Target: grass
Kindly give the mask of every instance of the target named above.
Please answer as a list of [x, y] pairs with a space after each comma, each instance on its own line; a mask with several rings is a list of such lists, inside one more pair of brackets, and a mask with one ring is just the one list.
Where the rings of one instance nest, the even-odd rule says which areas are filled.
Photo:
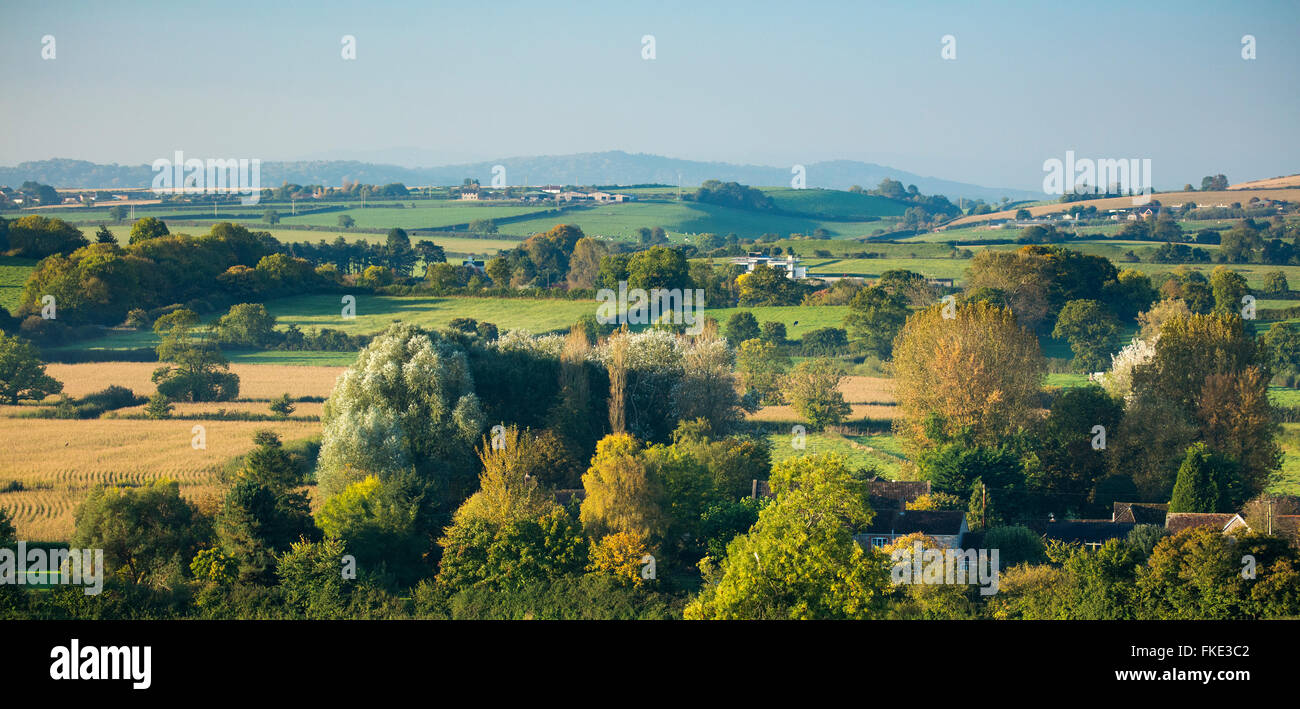
[[716, 318], [725, 333], [726, 322], [735, 312], [748, 311], [761, 323], [768, 321], [777, 321], [786, 325], [788, 339], [799, 339], [806, 331], [828, 327], [843, 328], [844, 318], [848, 311], [848, 306], [756, 306], [754, 307], [719, 308], [706, 310], [706, 316]]
[[727, 234], [734, 233], [741, 237], [757, 237], [765, 233], [788, 234], [811, 234], [820, 227], [833, 236], [846, 237], [866, 236], [889, 225], [887, 221], [843, 221], [776, 214], [691, 202], [632, 202], [628, 203], [580, 208], [557, 215], [499, 225], [503, 233], [526, 235], [547, 230], [559, 223], [576, 224], [589, 236], [603, 236], [622, 239], [635, 238], [637, 228], [662, 226], [673, 241], [688, 241], [692, 235], [707, 233]]
[[1281, 471], [1269, 487], [1267, 491], [1271, 493], [1296, 495], [1300, 493], [1300, 423], [1282, 423], [1283, 432], [1277, 439], [1282, 448], [1283, 456]]
[[0, 306], [12, 313], [20, 304], [24, 284], [37, 262], [36, 260], [4, 256], [0, 254]]
[[807, 455], [834, 453], [845, 456], [851, 468], [874, 468], [884, 477], [897, 479], [908, 464], [897, 448], [895, 438], [889, 434], [863, 435], [844, 435], [832, 432], [808, 432], [805, 436], [802, 449], [794, 448], [794, 438], [787, 431], [769, 434], [768, 438], [772, 445], [772, 460], [774, 464], [791, 458]]
[[836, 190], [811, 188], [807, 189], [771, 188], [763, 190], [774, 202], [777, 208], [786, 212], [794, 212], [826, 218], [852, 220], [860, 220], [871, 217], [901, 217], [910, 204], [879, 196]]
[[[363, 241], [382, 244], [386, 242], [386, 234], [347, 232], [341, 229], [336, 231], [280, 229], [256, 222], [244, 222], [251, 230], [268, 232], [281, 243], [316, 243], [322, 240], [333, 242], [340, 234], [349, 242]], [[490, 255], [504, 249], [514, 248], [521, 242], [514, 238], [483, 238], [439, 236], [426, 237], [415, 235], [413, 241], [427, 239], [442, 247], [447, 254], [454, 256], [477, 255]], [[129, 242], [130, 225], [109, 225], [109, 229], [122, 245]], [[208, 231], [207, 227], [187, 226], [175, 226], [173, 232], [197, 235]], [[81, 228], [89, 237], [93, 236], [93, 229]]]

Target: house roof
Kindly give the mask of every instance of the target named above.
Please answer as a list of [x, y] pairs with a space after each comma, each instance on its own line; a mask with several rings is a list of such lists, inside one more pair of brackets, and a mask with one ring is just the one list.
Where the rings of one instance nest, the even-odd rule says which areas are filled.
[[1066, 520], [1053, 522], [1035, 522], [1030, 525], [1031, 529], [1042, 534], [1045, 539], [1081, 543], [1103, 543], [1108, 540], [1124, 538], [1136, 525], [1132, 523], [1120, 522], [1113, 522], [1109, 520]]
[[1166, 528], [1170, 533], [1175, 534], [1195, 527], [1210, 526], [1225, 532], [1234, 520], [1244, 526], [1245, 522], [1237, 513], [1168, 513], [1165, 524]]
[[1119, 502], [1115, 501], [1113, 505], [1113, 512], [1112, 521], [1117, 522], [1128, 522], [1138, 524], [1153, 524], [1164, 525], [1168, 508], [1168, 503]]
[[921, 496], [931, 493], [931, 481], [897, 481], [876, 477], [868, 481], [870, 495], [905, 502], [911, 502]]
[[955, 536], [961, 534], [965, 513], [959, 510], [909, 511], [896, 509], [878, 512], [873, 522], [862, 534], [889, 534], [902, 535], [920, 533], [932, 536]]

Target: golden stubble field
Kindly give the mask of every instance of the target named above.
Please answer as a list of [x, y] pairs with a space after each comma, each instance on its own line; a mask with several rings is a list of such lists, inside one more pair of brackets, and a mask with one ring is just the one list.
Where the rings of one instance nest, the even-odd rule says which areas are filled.
[[[230, 370], [240, 377], [240, 399], [268, 400], [287, 393], [294, 397], [308, 396], [327, 397], [332, 390], [335, 380], [346, 368], [342, 367], [242, 364], [233, 364]], [[47, 364], [46, 373], [64, 383], [64, 394], [75, 397], [101, 390], [110, 385], [117, 385], [129, 388], [138, 395], [147, 396], [156, 391], [150, 377], [159, 364], [146, 362], [108, 362], [110, 363]]]
[[[13, 418], [5, 415], [16, 407], [4, 407], [0, 421], [0, 491], [17, 481], [24, 489], [0, 493], [0, 506], [11, 512], [21, 540], [64, 541], [71, 537], [74, 526], [73, 511], [95, 485], [136, 485], [165, 477], [177, 480], [186, 498], [208, 502], [220, 493], [216, 475], [230, 459], [252, 450], [252, 437], [258, 429], [272, 429], [286, 442], [319, 435], [319, 421], [262, 421], [98, 419], [80, 420]], [[240, 398], [250, 401], [175, 404], [174, 414], [197, 415], [224, 410], [269, 413], [266, 401], [286, 393], [293, 397], [327, 397], [343, 367], [236, 365], [231, 367], [241, 378]], [[47, 373], [64, 383], [67, 395], [80, 396], [117, 384], [146, 397], [155, 390], [149, 376], [158, 365], [151, 363], [48, 364]], [[295, 415], [320, 415], [322, 403], [297, 401]], [[195, 425], [203, 426], [204, 449], [194, 448]]]
[[[850, 404], [852, 411], [849, 417], [849, 422], [867, 419], [878, 420], [892, 420], [896, 414], [896, 409], [893, 391], [893, 380], [887, 378], [859, 376], [847, 376], [841, 382], [838, 388], [843, 395], [846, 402]], [[764, 407], [748, 416], [749, 420], [764, 422], [781, 422], [798, 423], [800, 418], [791, 405], [778, 405]]]

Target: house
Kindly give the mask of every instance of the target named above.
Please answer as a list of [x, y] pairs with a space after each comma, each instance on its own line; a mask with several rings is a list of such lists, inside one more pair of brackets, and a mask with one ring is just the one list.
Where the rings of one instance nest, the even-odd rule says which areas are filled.
[[1165, 523], [1166, 530], [1172, 535], [1192, 528], [1205, 526], [1214, 528], [1226, 535], [1231, 535], [1238, 532], [1252, 530], [1239, 514], [1233, 513], [1168, 513]]
[[574, 191], [564, 191], [555, 194], [555, 198], [559, 201], [564, 201], [568, 202], [575, 201], [586, 201], [592, 199], [592, 197], [586, 193]]
[[1027, 525], [1036, 532], [1040, 533], [1045, 541], [1059, 541], [1069, 543], [1077, 543], [1091, 549], [1097, 549], [1111, 539], [1124, 539], [1136, 525], [1131, 523], [1099, 519], [1071, 520], [1052, 521], [1032, 523]]
[[1137, 524], [1148, 524], [1165, 525], [1168, 507], [1168, 503], [1153, 503], [1121, 502], [1115, 501], [1113, 505], [1112, 522], [1125, 522]]
[[950, 288], [954, 287], [954, 279], [950, 278], [927, 278], [926, 283], [933, 286]]
[[902, 504], [894, 508], [878, 509], [870, 526], [854, 537], [862, 546], [881, 547], [889, 545], [899, 538], [918, 533], [931, 537], [943, 548], [961, 549], [964, 535], [969, 531], [966, 521], [966, 513], [960, 510], [906, 510]]
[[462, 261], [462, 266], [470, 269], [480, 276], [486, 276], [485, 266], [482, 261], [479, 260], [472, 256], [470, 256]]
[[743, 257], [735, 257], [730, 261], [736, 265], [745, 265], [747, 272], [752, 272], [757, 265], [764, 265], [774, 268], [780, 268], [784, 270], [786, 277], [792, 280], [799, 280], [807, 277], [807, 268], [799, 265], [800, 259], [792, 255], [788, 255], [784, 258], [772, 257], [756, 252], [752, 252]]
[[480, 200], [480, 193], [476, 190], [465, 190], [460, 193], [459, 199], [463, 201], [476, 201]]

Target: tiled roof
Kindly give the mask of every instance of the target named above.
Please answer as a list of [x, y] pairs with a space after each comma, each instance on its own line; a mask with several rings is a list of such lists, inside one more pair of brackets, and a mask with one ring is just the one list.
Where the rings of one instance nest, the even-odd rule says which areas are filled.
[[1113, 522], [1128, 522], [1138, 524], [1153, 524], [1164, 525], [1169, 504], [1162, 503], [1120, 502], [1116, 501], [1113, 505]]
[[1214, 527], [1217, 531], [1222, 531], [1237, 515], [1233, 513], [1168, 513], [1165, 524], [1166, 528], [1172, 535], [1195, 527], [1208, 526]]
[[931, 493], [931, 486], [930, 481], [895, 481], [876, 477], [868, 481], [870, 495], [908, 502], [912, 502], [918, 497]]
[[954, 536], [960, 534], [965, 513], [959, 510], [919, 511], [895, 510], [878, 512], [870, 527], [861, 534], [904, 534], [921, 533], [933, 536]]

